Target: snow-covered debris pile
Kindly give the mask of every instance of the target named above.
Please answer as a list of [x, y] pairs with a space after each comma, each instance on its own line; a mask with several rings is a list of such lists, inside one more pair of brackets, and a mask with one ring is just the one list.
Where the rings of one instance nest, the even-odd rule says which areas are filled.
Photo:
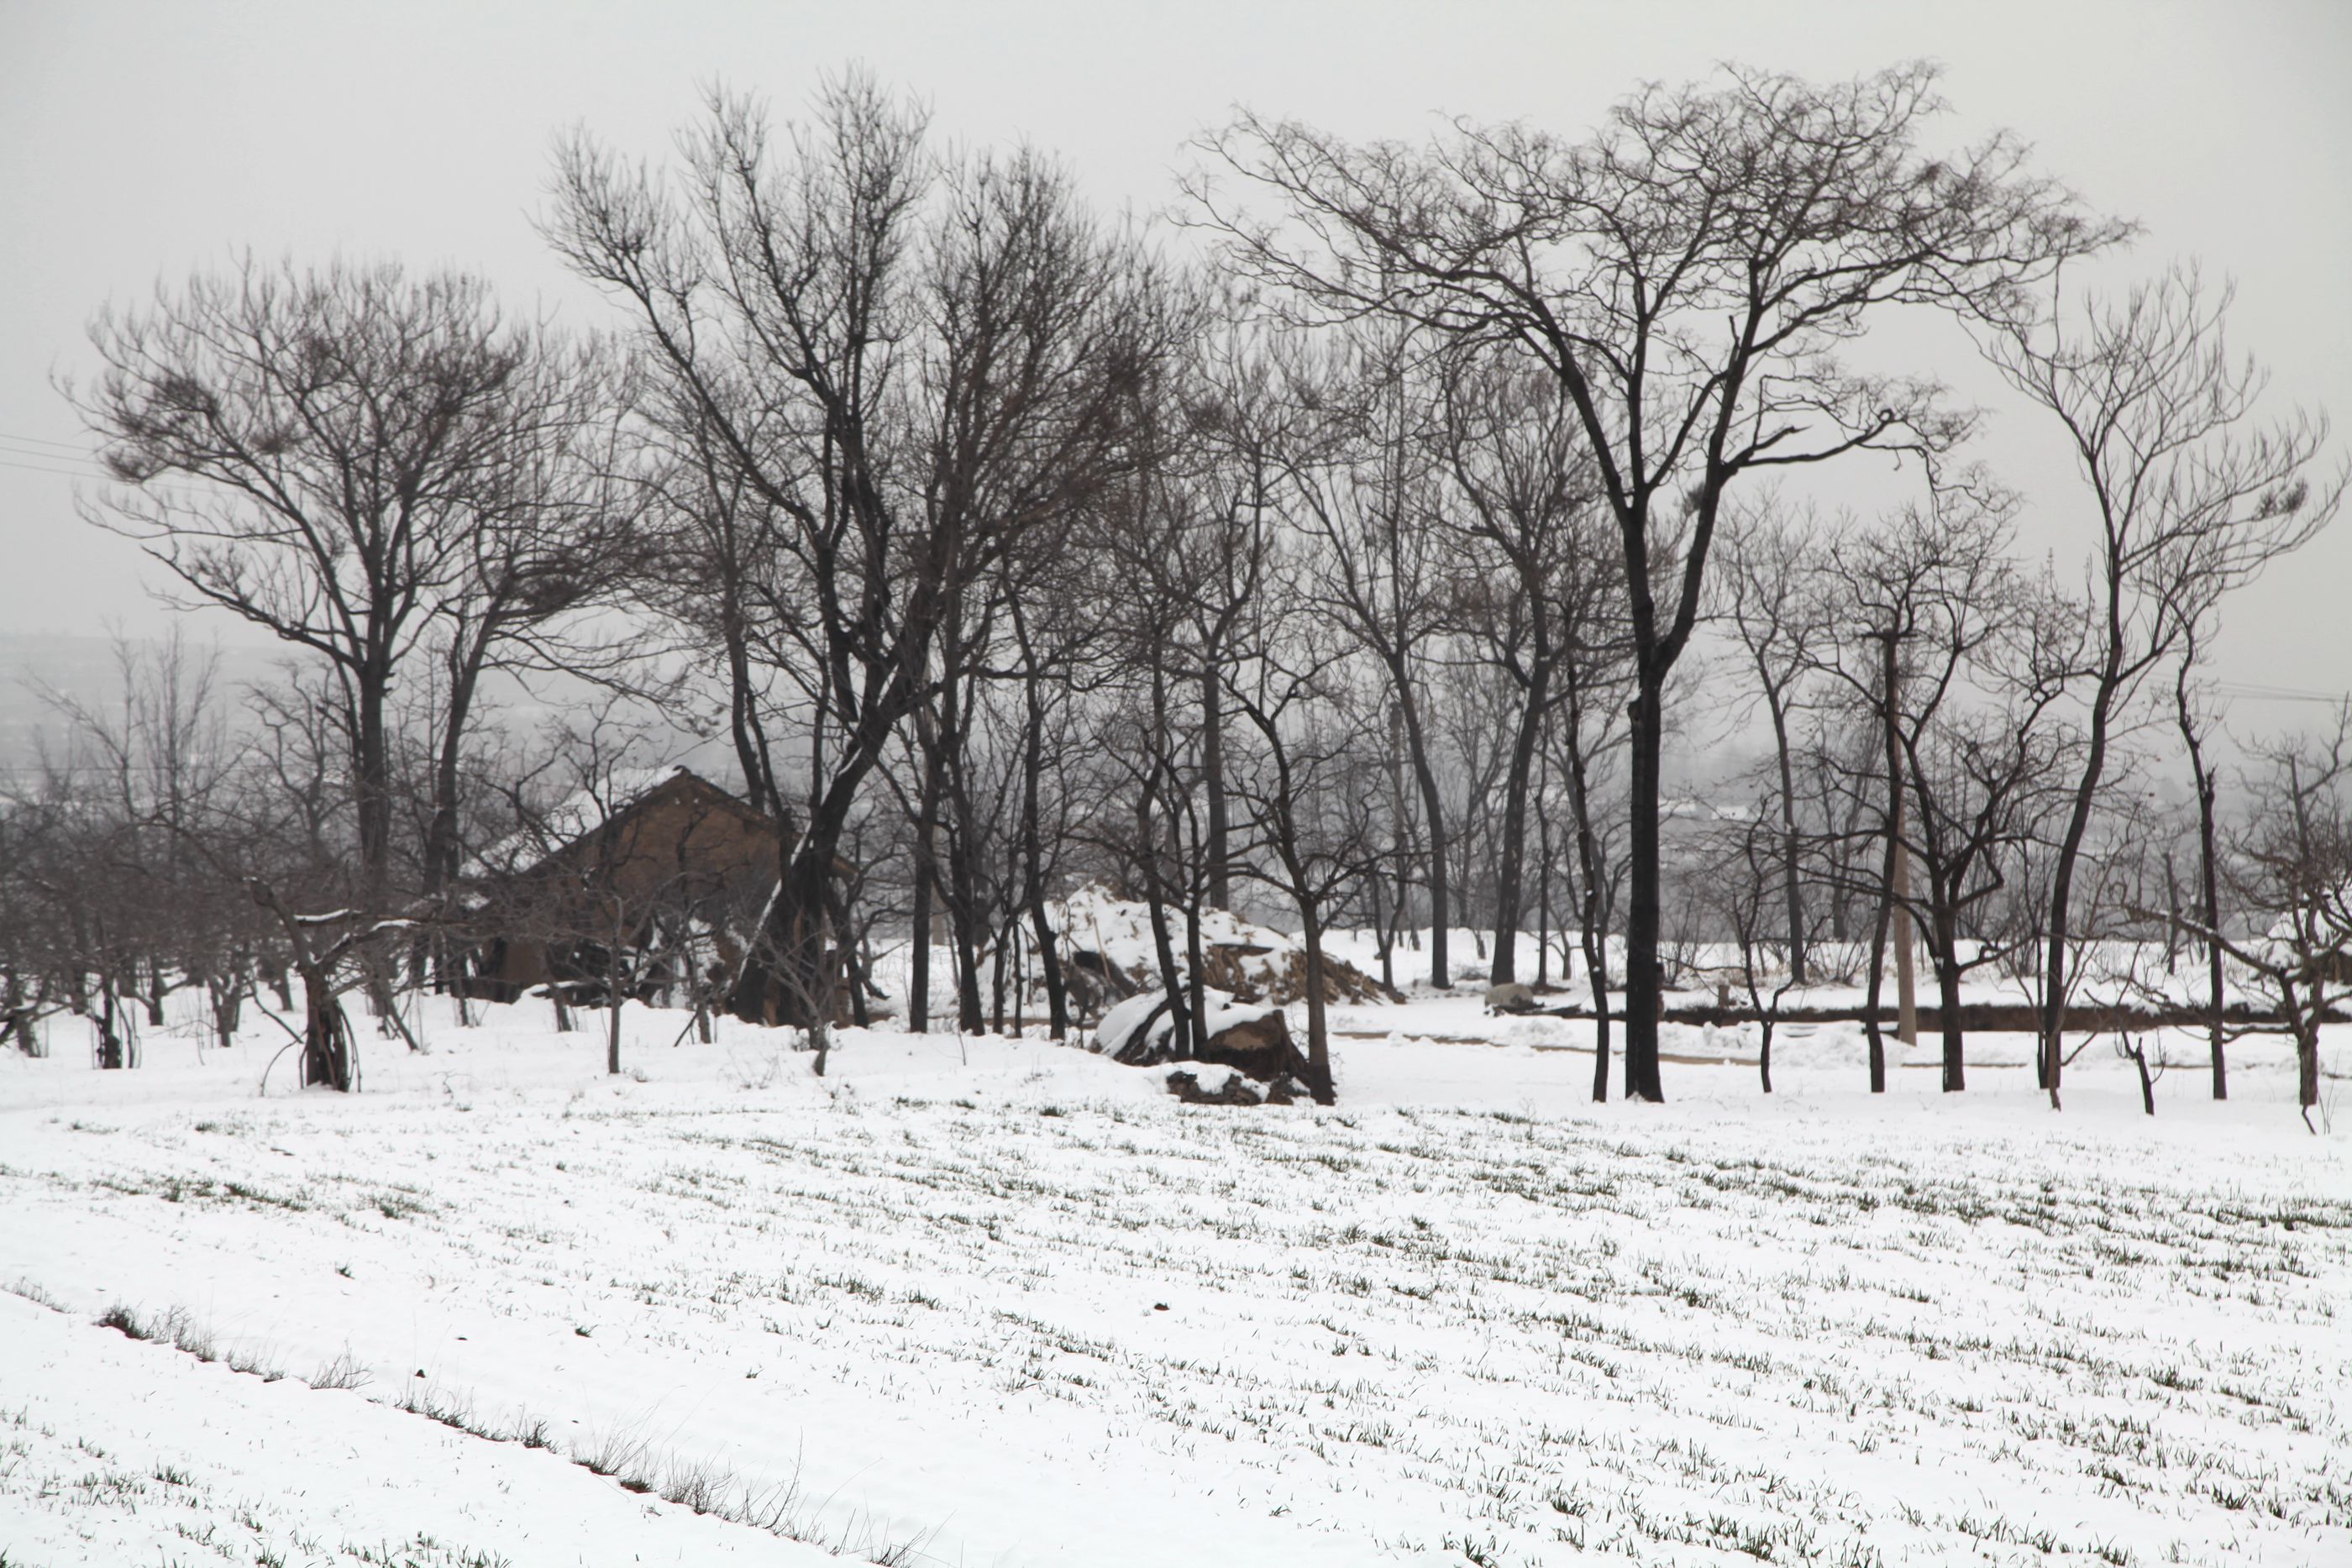
[[1486, 1010], [1492, 1015], [1527, 1015], [1538, 1010], [1538, 996], [1532, 987], [1523, 982], [1505, 982], [1489, 987], [1485, 997]]
[[1291, 1078], [1278, 1079], [1265, 1086], [1263, 1092], [1240, 1070], [1223, 1065], [1178, 1069], [1168, 1073], [1167, 1084], [1171, 1095], [1188, 1103], [1218, 1105], [1254, 1106], [1264, 1104], [1291, 1105], [1305, 1096]]
[[1263, 1099], [1285, 1105], [1305, 1096], [1300, 1085], [1307, 1065], [1291, 1036], [1283, 1009], [1273, 1005], [1241, 1003], [1221, 991], [1204, 990], [1202, 1009], [1203, 1042], [1195, 1051], [1189, 1030], [1181, 1028], [1181, 1009], [1190, 998], [1180, 995], [1172, 1006], [1165, 993], [1155, 990], [1129, 998], [1112, 1007], [1097, 1029], [1092, 1049], [1127, 1065], [1153, 1067], [1179, 1061], [1200, 1064], [1202, 1071], [1172, 1071], [1166, 1082], [1171, 1092], [1194, 1103], [1255, 1105], [1262, 1103], [1260, 1094], [1237, 1081], [1245, 1077], [1268, 1085]]
[[2276, 918], [2250, 949], [2254, 956], [2292, 968], [2308, 967], [2314, 977], [2331, 986], [2352, 986], [2352, 883], [2329, 892], [2321, 891]]
[[[1066, 967], [1099, 988], [1107, 998], [1131, 998], [1147, 992], [1156, 1001], [1160, 983], [1148, 907], [1143, 902], [1118, 898], [1100, 884], [1089, 884], [1049, 911], [1064, 952]], [[1204, 910], [1201, 931], [1202, 982], [1239, 1002], [1285, 1004], [1305, 998], [1307, 949], [1301, 938], [1243, 920], [1225, 910]], [[1327, 953], [1323, 961], [1325, 1002], [1356, 1004], [1399, 999], [1365, 973]], [[1165, 915], [1180, 978], [1188, 980], [1189, 922], [1181, 909], [1169, 905]]]

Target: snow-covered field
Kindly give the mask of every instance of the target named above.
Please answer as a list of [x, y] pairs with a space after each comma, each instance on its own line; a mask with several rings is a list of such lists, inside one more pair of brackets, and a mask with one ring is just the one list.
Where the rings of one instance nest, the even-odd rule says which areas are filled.
[[[2344, 1132], [2305, 1133], [2283, 1042], [2242, 1041], [2227, 1105], [2177, 1067], [2145, 1118], [2134, 1073], [2102, 1045], [2081, 1057], [2060, 1115], [2034, 1095], [2021, 1040], [1976, 1040], [1966, 1095], [1901, 1067], [1888, 1096], [1864, 1094], [1856, 1031], [1830, 1025], [1782, 1040], [1769, 1101], [1748, 1067], [1674, 1062], [1665, 1107], [1589, 1103], [1585, 1024], [1489, 1020], [1467, 997], [1339, 1012], [1338, 1109], [1181, 1106], [1159, 1078], [1038, 1040], [850, 1033], [820, 1082], [783, 1034], [726, 1025], [717, 1044], [673, 1044], [678, 1015], [630, 1009], [625, 1076], [604, 1075], [600, 1013], [563, 1037], [530, 1005], [468, 1030], [435, 1013], [427, 1056], [372, 1042], [362, 1094], [254, 1092], [270, 1042], [197, 1053], [192, 1036], [150, 1037], [144, 1069], [97, 1073], [61, 1028], [54, 1060], [0, 1059], [0, 1563], [524, 1564], [835, 1562], [963, 1564], [1529, 1563], [2352, 1563], [2352, 1175]], [[1678, 1030], [1675, 1057], [1738, 1056], [1739, 1035]], [[2348, 1029], [2329, 1040], [2330, 1094], [2352, 1062]]]

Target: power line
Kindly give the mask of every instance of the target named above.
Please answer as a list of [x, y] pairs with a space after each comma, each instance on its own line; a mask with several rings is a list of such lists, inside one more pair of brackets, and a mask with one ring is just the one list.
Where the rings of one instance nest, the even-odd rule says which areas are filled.
[[0, 444], [0, 457], [31, 465], [66, 465], [72, 468], [105, 472], [103, 465], [95, 459], [67, 457], [61, 455], [21, 449]]
[[87, 443], [69, 443], [55, 441], [50, 439], [0, 431], [0, 441], [5, 441], [32, 445], [55, 447], [62, 450], [87, 455], [90, 450]]
[[[214, 492], [200, 490], [188, 484], [127, 480], [117, 476], [103, 457], [86, 445], [80, 446], [0, 431], [0, 467], [123, 486], [148, 492], [185, 498], [207, 498]], [[58, 448], [58, 454], [12, 447], [11, 444], [25, 444]], [[85, 467], [59, 467], [47, 465], [61, 463], [81, 464]], [[69, 452], [77, 455], [68, 458], [62, 454]]]
[[11, 461], [5, 457], [0, 457], [0, 466], [78, 479], [99, 479], [106, 476], [95, 468], [80, 470], [41, 466], [27, 463]]
[[2212, 689], [2224, 697], [2245, 700], [2264, 701], [2305, 702], [2339, 706], [2352, 699], [2352, 694], [2235, 682], [2216, 682]]
[[120, 479], [93, 459], [87, 469], [62, 468], [11, 460], [13, 455], [0, 451], [0, 467], [113, 485], [125, 485], [144, 491], [187, 498], [202, 498], [205, 493], [184, 485], [162, 483], [152, 480], [138, 483]]

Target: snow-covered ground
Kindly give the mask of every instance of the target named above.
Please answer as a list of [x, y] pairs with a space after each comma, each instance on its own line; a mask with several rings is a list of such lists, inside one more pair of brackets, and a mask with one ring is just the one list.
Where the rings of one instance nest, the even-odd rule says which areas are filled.
[[[1734, 1031], [1672, 1030], [1664, 1106], [1590, 1103], [1590, 1025], [1486, 1019], [1469, 997], [1337, 1009], [1339, 1108], [1185, 1107], [1160, 1092], [1160, 1078], [1040, 1040], [847, 1033], [821, 1082], [784, 1033], [724, 1024], [717, 1044], [675, 1044], [682, 1016], [630, 1008], [623, 1077], [603, 1074], [602, 1014], [554, 1036], [542, 1004], [496, 1009], [474, 1030], [431, 1013], [428, 1055], [370, 1040], [362, 1094], [254, 1092], [273, 1042], [197, 1052], [194, 1031], [149, 1036], [145, 1068], [98, 1073], [61, 1025], [51, 1061], [1, 1060], [0, 1563], [24, 1564], [807, 1563], [849, 1559], [959, 1564], [1645, 1563], [2352, 1563], [2352, 1175], [2344, 1132], [2305, 1133], [2284, 1042], [2241, 1041], [2229, 1103], [2213, 1104], [2197, 1065], [2168, 1071], [2146, 1118], [2134, 1071], [2101, 1044], [2076, 1061], [2063, 1114], [2042, 1104], [2017, 1037], [1975, 1039], [1967, 1094], [1898, 1065], [1890, 1094], [1864, 1093], [1858, 1031], [1834, 1024], [1781, 1041], [1768, 1100]], [[2329, 1095], [2352, 1064], [2349, 1028], [2328, 1040]]]

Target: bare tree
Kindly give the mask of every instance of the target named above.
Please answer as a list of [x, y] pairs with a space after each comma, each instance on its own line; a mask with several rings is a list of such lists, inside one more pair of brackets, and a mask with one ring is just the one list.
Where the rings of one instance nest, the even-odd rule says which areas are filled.
[[[2073, 738], [2060, 720], [2072, 681], [2081, 674], [2084, 632], [2080, 608], [2021, 571], [2007, 553], [2013, 499], [1951, 489], [1832, 552], [1843, 588], [1833, 614], [1861, 633], [1835, 648], [1824, 667], [1846, 690], [1849, 713], [1885, 737], [1884, 770], [1853, 772], [1847, 788], [1885, 799], [1880, 830], [1887, 849], [1877, 892], [1886, 909], [1915, 917], [1925, 933], [1938, 987], [1945, 1091], [1966, 1087], [1959, 985], [1966, 972], [2004, 957], [1978, 911], [2007, 887], [2015, 852], [2039, 826], [2041, 806]], [[1895, 870], [1916, 865], [1917, 882]], [[1873, 1087], [1884, 1084], [1874, 1061]]]
[[[1785, 850], [1761, 804], [1755, 811], [1732, 816], [1717, 831], [1710, 868], [1720, 908], [1729, 924], [1735, 961], [1727, 967], [1731, 980], [1739, 986], [1759, 1026], [1759, 1072], [1762, 1092], [1772, 1093], [1771, 1067], [1774, 1039], [1787, 997], [1803, 984], [1795, 959], [1814, 935], [1808, 927], [1788, 928], [1786, 904], [1776, 895], [1786, 872], [1782, 861]], [[1780, 954], [1772, 953], [1775, 929], [1781, 939]]]
[[605, 673], [627, 656], [629, 638], [613, 646], [609, 628], [572, 636], [584, 614], [613, 604], [650, 555], [639, 528], [646, 492], [625, 482], [614, 444], [629, 396], [623, 373], [604, 346], [592, 340], [572, 348], [549, 336], [510, 402], [511, 436], [483, 479], [475, 525], [467, 532], [457, 574], [435, 608], [433, 692], [427, 816], [420, 832], [420, 892], [428, 902], [441, 896], [460, 873], [467, 749], [479, 718], [484, 677], [492, 671], [564, 671], [590, 676]]
[[1307, 594], [1296, 559], [1280, 563], [1275, 592], [1286, 602], [1255, 622], [1247, 656], [1229, 668], [1226, 684], [1234, 712], [1247, 727], [1254, 743], [1234, 768], [1234, 790], [1250, 815], [1249, 852], [1242, 858], [1258, 878], [1286, 895], [1299, 919], [1307, 1035], [1308, 1091], [1319, 1104], [1334, 1103], [1336, 1092], [1329, 1051], [1323, 938], [1329, 916], [1351, 886], [1367, 873], [1380, 840], [1374, 820], [1379, 756], [1339, 638], [1328, 624], [1280, 612]]
[[2234, 936], [2200, 919], [2182, 922], [2240, 965], [2294, 1038], [2298, 1070], [2298, 1103], [2307, 1127], [2319, 1103], [2319, 1032], [2339, 1000], [2352, 994], [2352, 706], [2347, 706], [2326, 737], [2293, 737], [2260, 749], [2258, 768], [2246, 780], [2251, 799], [2243, 825], [2231, 835], [2226, 852], [2227, 876], [2234, 899], [2260, 921], [2256, 933]]
[[37, 810], [20, 799], [0, 798], [0, 1047], [12, 1047], [26, 1055], [37, 1057], [47, 1053], [41, 1020], [63, 1005], [55, 988], [46, 930], [44, 890], [37, 882], [51, 826]]
[[[1428, 895], [1430, 985], [1442, 989], [1452, 984], [1450, 929], [1455, 912], [1451, 864], [1452, 833], [1430, 717], [1427, 666], [1447, 634], [1444, 581], [1449, 552], [1431, 514], [1437, 507], [1435, 404], [1426, 354], [1390, 323], [1356, 324], [1330, 351], [1311, 384], [1292, 391], [1308, 394], [1320, 419], [1322, 439], [1289, 447], [1286, 474], [1297, 494], [1300, 524], [1318, 540], [1319, 609], [1342, 623], [1383, 674], [1393, 706], [1400, 763], [1411, 769], [1412, 796], [1394, 783], [1391, 791], [1401, 822], [1397, 847], [1421, 860]], [[1423, 847], [1408, 813], [1417, 804]], [[1395, 917], [1404, 919], [1401, 891]]]
[[2027, 172], [2023, 144], [2000, 133], [1954, 157], [1928, 153], [1918, 139], [1945, 107], [1934, 93], [1935, 68], [1916, 63], [1830, 87], [1737, 68], [1719, 87], [1651, 88], [1620, 105], [1600, 132], [1573, 143], [1519, 125], [1463, 126], [1426, 152], [1384, 143], [1357, 148], [1305, 127], [1247, 117], [1205, 141], [1208, 152], [1274, 196], [1286, 211], [1269, 222], [1241, 210], [1205, 175], [1190, 185], [1204, 221], [1226, 234], [1236, 267], [1283, 289], [1315, 319], [1393, 313], [1444, 334], [1513, 343], [1555, 378], [1576, 411], [1620, 538], [1635, 676], [1632, 729], [1627, 1051], [1637, 1094], [1657, 1100], [1660, 766], [1667, 680], [1693, 634], [1716, 526], [1728, 488], [1743, 476], [1873, 447], [1947, 448], [1967, 423], [1941, 411], [1934, 387], [1853, 374], [1835, 356], [1887, 306], [1920, 302], [1989, 310], [2070, 256], [2112, 243], [2125, 227], [2090, 219], [2068, 192]]
[[136, 1009], [128, 1005], [137, 993], [141, 960], [153, 950], [144, 927], [143, 871], [132, 843], [135, 827], [110, 809], [103, 784], [93, 788], [79, 750], [68, 750], [63, 758], [45, 755], [37, 789], [11, 804], [12, 880], [27, 920], [17, 963], [41, 976], [46, 1009], [16, 998], [27, 1040], [40, 1012], [61, 1005], [91, 1023], [93, 1064], [107, 1071], [137, 1067], [141, 1060]]
[[1780, 877], [1790, 982], [1799, 988], [1809, 983], [1809, 948], [1792, 721], [1825, 630], [1820, 612], [1820, 523], [1809, 513], [1785, 513], [1772, 497], [1728, 514], [1722, 579], [1727, 617], [1754, 679], [1751, 700], [1761, 703], [1771, 727], [1778, 785], [1773, 797], [1780, 827]]
[[[1147, 267], [1079, 211], [1064, 174], [1035, 155], [958, 164], [943, 186], [920, 114], [859, 76], [822, 91], [814, 120], [777, 145], [762, 110], [748, 100], [715, 93], [676, 177], [628, 164], [581, 136], [561, 150], [548, 236], [570, 265], [628, 309], [653, 382], [646, 413], [682, 459], [713, 465], [709, 494], [757, 509], [775, 611], [771, 637], [798, 702], [805, 744], [806, 811], [793, 818], [762, 965], [746, 977], [742, 1006], [823, 1027], [817, 1006], [837, 854], [869, 779], [898, 731], [960, 669], [943, 667], [942, 629], [961, 624], [1000, 562], [1028, 531], [1083, 503], [1127, 460], [1120, 438], [1133, 385], [1159, 349]], [[751, 772], [781, 782], [781, 768], [764, 760]]]
[[2311, 537], [2333, 517], [2344, 495], [2344, 470], [2316, 482], [2310, 476], [2327, 441], [2325, 417], [2298, 412], [2267, 423], [2256, 412], [2267, 378], [2253, 361], [2233, 356], [2223, 330], [2231, 291], [2209, 302], [2195, 269], [2176, 269], [2113, 300], [2086, 296], [2074, 310], [2033, 310], [2013, 296], [1979, 334], [1986, 355], [2010, 382], [2053, 417], [2073, 452], [2096, 529], [2089, 560], [2095, 657], [2087, 723], [2088, 741], [2052, 878], [2039, 1077], [2054, 1107], [2059, 1102], [2074, 880], [2119, 723], [2144, 678], [2176, 655], [2190, 627], [2215, 598]]
[[[1563, 693], [1555, 738], [1559, 767], [1572, 820], [1578, 890], [1579, 935], [1595, 1025], [1594, 1102], [1605, 1103], [1611, 1057], [1609, 933], [1623, 878], [1623, 816], [1598, 778], [1601, 762], [1624, 739], [1622, 693], [1630, 682], [1623, 647], [1605, 638], [1586, 641], [1562, 664]], [[1589, 569], [1564, 589], [1565, 621], [1588, 639], [1598, 619], [1592, 607], [1613, 597], [1606, 570], [1594, 571]]]
[[[2173, 694], [2173, 715], [2190, 777], [2196, 816], [2197, 925], [2209, 932], [2221, 928], [2219, 832], [2217, 809], [2219, 766], [2207, 751], [2210, 724], [2195, 676], [2204, 645], [2203, 616], [2190, 615], [2182, 625]], [[2227, 1099], [2224, 961], [2221, 947], [2210, 938], [2200, 938], [2207, 967], [2207, 1015], [2211, 1095], [2216, 1100]], [[2168, 899], [2168, 909], [2176, 920], [2179, 913], [2178, 897]]]
[[388, 896], [394, 800], [390, 705], [395, 680], [473, 588], [485, 512], [513, 497], [519, 450], [571, 371], [564, 350], [541, 329], [505, 323], [480, 281], [453, 273], [412, 279], [397, 264], [267, 269], [248, 260], [230, 277], [198, 276], [143, 310], [101, 312], [90, 334], [106, 369], [90, 388], [68, 387], [120, 485], [86, 513], [96, 523], [136, 538], [179, 580], [190, 603], [222, 607], [322, 661], [347, 750], [363, 903], [381, 910]]
[[[1188, 380], [1182, 419], [1197, 444], [1151, 443], [1155, 459], [1139, 469], [1097, 520], [1111, 591], [1108, 609], [1123, 703], [1104, 726], [1113, 800], [1095, 835], [1145, 901], [1161, 983], [1192, 1055], [1205, 1048], [1206, 965], [1201, 949], [1203, 909], [1220, 882], [1250, 870], [1232, 843], [1224, 716], [1240, 648], [1254, 645], [1270, 612], [1263, 597], [1281, 525], [1275, 453], [1287, 446], [1289, 409], [1271, 393], [1268, 369], [1246, 346], [1220, 343]], [[1184, 914], [1185, 953], [1179, 956], [1166, 911], [1172, 899]]]
[[1567, 591], [1582, 563], [1601, 543], [1591, 527], [1600, 517], [1594, 471], [1583, 455], [1573, 409], [1554, 382], [1509, 361], [1476, 363], [1459, 354], [1446, 369], [1442, 439], [1447, 502], [1443, 514], [1455, 552], [1448, 596], [1451, 621], [1508, 691], [1512, 701], [1496, 834], [1490, 984], [1515, 981], [1517, 938], [1524, 911], [1528, 807], [1542, 738], [1562, 694], [1561, 665], [1580, 654], [1592, 629], [1567, 622], [1563, 611], [1592, 608], [1589, 600]]
[[125, 895], [110, 925], [131, 946], [131, 969], [144, 968], [148, 1025], [161, 1028], [166, 990], [183, 982], [205, 988], [218, 1044], [233, 1041], [258, 935], [236, 880], [221, 877], [207, 852], [247, 834], [239, 810], [249, 803], [251, 781], [244, 777], [247, 742], [227, 723], [218, 651], [194, 649], [175, 624], [162, 642], [147, 645], [115, 638], [118, 693], [104, 707], [49, 686], [40, 687], [44, 702], [69, 726], [68, 768], [82, 831], [103, 831], [110, 847], [81, 873]]
[[1079, 579], [1064, 575], [1034, 610], [1016, 594], [1009, 605], [1021, 682], [1019, 846], [1019, 910], [1027, 916], [1046, 996], [1050, 1038], [1061, 1040], [1071, 1025], [1068, 994], [1059, 940], [1047, 908], [1048, 896], [1059, 878], [1062, 860], [1075, 836], [1073, 754], [1082, 743], [1072, 710], [1092, 681], [1094, 630], [1072, 614], [1055, 612], [1098, 601], [1107, 585], [1097, 582], [1095, 592], [1072, 591]]
[[[1979, 612], [1991, 622], [1987, 642], [1965, 675], [1974, 689], [1954, 704], [1945, 658], [1952, 643], [1922, 652], [1897, 711], [1905, 789], [1911, 801], [1903, 831], [1925, 885], [1903, 893], [1925, 932], [1937, 982], [1946, 1091], [1965, 1087], [1960, 983], [1967, 973], [2005, 956], [1977, 911], [2006, 887], [2013, 849], [2034, 834], [2047, 814], [2041, 810], [2071, 754], [2073, 737], [2055, 720], [2071, 679], [2079, 673], [2084, 630], [2079, 607], [2026, 586], [1987, 585]], [[1963, 934], [1976, 933], [1964, 950]]]

